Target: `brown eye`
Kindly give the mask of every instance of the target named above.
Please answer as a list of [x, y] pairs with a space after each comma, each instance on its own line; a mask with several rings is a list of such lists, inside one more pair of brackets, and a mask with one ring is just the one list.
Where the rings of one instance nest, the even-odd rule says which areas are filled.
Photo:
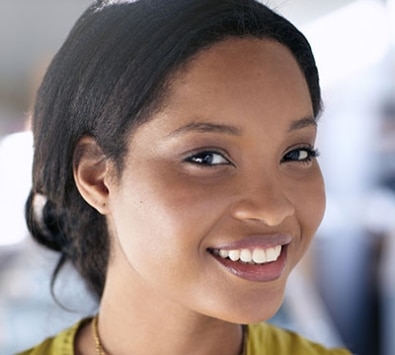
[[193, 155], [187, 158], [186, 161], [192, 163], [202, 165], [219, 165], [230, 164], [229, 160], [224, 157], [221, 153], [210, 151], [205, 151]]
[[300, 148], [289, 151], [291, 152], [286, 153], [284, 157], [282, 158], [282, 162], [309, 162], [313, 159], [318, 157], [320, 152], [316, 149], [315, 149], [308, 147], [309, 148], [303, 147], [305, 148]]

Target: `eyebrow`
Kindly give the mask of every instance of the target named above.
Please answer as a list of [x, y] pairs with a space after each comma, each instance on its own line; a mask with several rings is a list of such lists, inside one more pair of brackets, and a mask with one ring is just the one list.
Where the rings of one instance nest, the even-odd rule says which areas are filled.
[[289, 132], [301, 129], [312, 126], [315, 127], [317, 127], [317, 121], [315, 118], [311, 117], [305, 117], [298, 120], [292, 121], [289, 127]]
[[[207, 133], [222, 133], [231, 135], [236, 136], [242, 136], [242, 129], [236, 126], [222, 124], [218, 124], [203, 122], [192, 122], [173, 131], [169, 135], [169, 137], [173, 137], [190, 132]], [[288, 130], [289, 132], [305, 128], [310, 126], [317, 127], [317, 121], [312, 117], [304, 117], [304, 118], [291, 122]]]
[[209, 132], [229, 134], [229, 135], [238, 136], [242, 135], [242, 131], [241, 128], [235, 126], [222, 124], [217, 124], [202, 122], [193, 122], [177, 129], [170, 133], [170, 137], [178, 136], [178, 135], [190, 132], [206, 133]]

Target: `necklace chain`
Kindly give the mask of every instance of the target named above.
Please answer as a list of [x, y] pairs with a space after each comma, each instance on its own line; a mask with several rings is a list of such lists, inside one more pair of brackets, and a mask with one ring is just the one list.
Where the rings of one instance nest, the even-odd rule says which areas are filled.
[[93, 338], [95, 343], [95, 347], [97, 355], [106, 355], [106, 354], [100, 340], [98, 329], [98, 314], [93, 318], [92, 323], [92, 330]]
[[[97, 355], [106, 355], [106, 353], [102, 344], [100, 338], [98, 330], [98, 313], [92, 320], [92, 333], [95, 344], [95, 347]], [[242, 349], [240, 353], [240, 355], [246, 355], [246, 345], [247, 331], [247, 327], [243, 325], [242, 328], [243, 334]]]

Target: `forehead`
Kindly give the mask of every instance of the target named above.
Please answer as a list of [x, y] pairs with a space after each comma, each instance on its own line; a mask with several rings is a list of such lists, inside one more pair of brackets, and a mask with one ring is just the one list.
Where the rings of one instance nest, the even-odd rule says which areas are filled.
[[269, 109], [268, 100], [275, 99], [280, 105], [284, 101], [294, 106], [307, 105], [311, 107], [311, 99], [305, 78], [290, 50], [283, 45], [273, 40], [252, 38], [230, 38], [215, 44], [209, 48], [201, 51], [185, 66], [174, 76], [169, 86], [170, 87], [167, 105], [174, 108], [190, 100], [196, 102], [201, 108], [213, 104], [217, 106], [228, 107], [238, 102], [240, 107], [248, 105], [260, 106], [266, 103], [265, 109]]
[[244, 68], [249, 69], [253, 66], [260, 69], [260, 73], [270, 64], [275, 64], [283, 69], [294, 65], [298, 66], [297, 63], [289, 49], [280, 43], [272, 39], [261, 39], [254, 37], [231, 37], [213, 44], [209, 47], [198, 52], [193, 58], [187, 66], [187, 70], [198, 70], [199, 67], [205, 67], [205, 70], [212, 68], [217, 70], [222, 69], [238, 68], [240, 71]]
[[295, 125], [296, 121], [298, 125], [313, 127], [314, 117], [310, 95], [306, 81], [294, 57], [286, 47], [274, 41], [246, 38], [236, 38], [222, 41], [199, 53], [169, 80], [165, 97], [162, 105], [147, 121], [134, 132], [133, 137], [139, 136], [140, 140], [146, 142], [160, 141], [162, 138], [179, 136], [179, 132], [223, 132], [226, 125], [228, 134], [230, 129], [249, 139], [256, 137], [270, 139], [276, 136], [278, 140]]

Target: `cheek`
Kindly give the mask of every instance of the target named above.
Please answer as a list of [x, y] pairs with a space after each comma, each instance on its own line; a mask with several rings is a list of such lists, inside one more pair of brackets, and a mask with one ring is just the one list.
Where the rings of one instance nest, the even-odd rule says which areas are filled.
[[297, 196], [293, 199], [296, 201], [296, 212], [302, 231], [302, 236], [309, 241], [311, 240], [318, 228], [323, 218], [325, 210], [326, 201], [324, 183], [323, 178], [319, 169], [317, 169], [316, 173], [301, 186], [296, 192]]
[[[115, 245], [116, 253], [121, 252], [127, 261], [128, 265], [128, 273], [132, 279], [136, 277], [149, 281], [148, 284], [160, 285], [163, 284], [167, 287], [176, 287], [180, 277], [176, 272], [177, 269], [175, 261], [180, 262], [179, 258], [185, 251], [185, 237], [183, 243], [180, 237], [182, 230], [180, 225], [175, 224], [176, 220], [175, 218], [176, 210], [170, 207], [164, 208], [161, 200], [152, 196], [149, 191], [141, 191], [129, 194], [117, 205], [112, 216], [116, 230], [113, 237], [117, 242]], [[167, 276], [172, 272], [172, 277]]]
[[210, 194], [206, 191], [190, 183], [186, 184], [180, 179], [172, 178], [169, 182], [165, 175], [160, 178], [155, 178], [155, 182], [149, 178], [131, 183], [120, 191], [113, 207], [114, 211], [113, 219], [117, 229], [117, 236], [123, 249], [132, 259], [145, 261], [142, 254], [153, 256], [153, 260], [174, 260], [175, 256], [181, 255], [193, 258], [198, 255], [201, 242], [210, 229], [211, 224], [210, 220], [216, 217], [210, 211], [216, 210], [217, 202], [214, 194]]
[[[128, 263], [128, 273], [131, 278], [144, 279], [146, 285], [163, 295], [185, 302], [181, 297], [191, 300], [197, 299], [209, 281], [211, 273], [210, 264], [206, 259], [211, 257], [206, 251], [208, 238], [218, 215], [218, 202], [215, 195], [196, 188], [191, 189], [191, 184], [185, 185], [180, 181], [166, 184], [164, 178], [162, 183], [153, 184], [148, 180], [142, 181], [131, 190], [131, 186], [119, 193], [119, 197], [114, 205], [113, 224], [117, 227], [114, 235], [118, 242], [115, 247], [123, 254]], [[216, 291], [213, 286], [211, 290], [213, 297]]]

